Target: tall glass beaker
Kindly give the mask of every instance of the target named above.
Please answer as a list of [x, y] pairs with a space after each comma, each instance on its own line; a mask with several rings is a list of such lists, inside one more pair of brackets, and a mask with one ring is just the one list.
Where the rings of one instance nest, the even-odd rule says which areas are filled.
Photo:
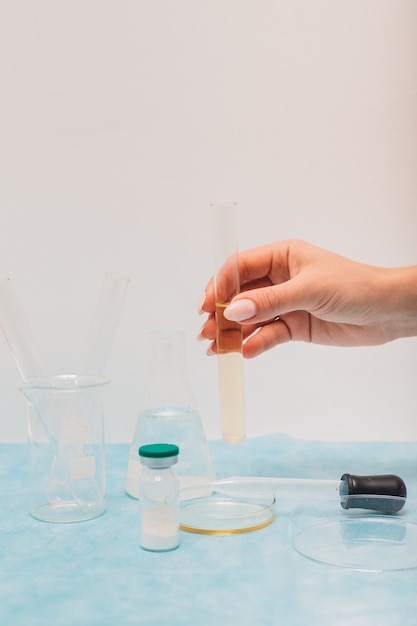
[[180, 449], [179, 461], [176, 470], [180, 483], [180, 489], [187, 488], [187, 497], [193, 497], [195, 485], [197, 495], [201, 494], [202, 486], [210, 484], [214, 477], [214, 472], [207, 442], [200, 416], [189, 382], [186, 360], [185, 335], [183, 331], [163, 331], [148, 333], [149, 366], [147, 383], [132, 442], [125, 482], [125, 490], [133, 497], [138, 498], [141, 466], [137, 448], [143, 445], [165, 442], [177, 445]]
[[105, 461], [103, 416], [101, 392], [109, 380], [100, 376], [59, 375], [28, 379], [20, 389], [28, 400], [29, 465], [29, 510], [33, 517], [47, 522], [76, 522], [100, 516], [105, 510]]

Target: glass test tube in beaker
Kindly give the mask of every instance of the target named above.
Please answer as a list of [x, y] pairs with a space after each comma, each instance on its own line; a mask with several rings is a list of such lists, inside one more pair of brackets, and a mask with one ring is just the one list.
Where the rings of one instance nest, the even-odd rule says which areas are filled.
[[224, 316], [224, 311], [231, 299], [240, 292], [240, 279], [238, 261], [236, 205], [231, 202], [212, 204], [212, 217], [214, 248], [214, 281], [216, 304], [216, 337], [217, 349], [221, 427], [223, 439], [229, 443], [238, 443], [245, 438], [246, 432], [243, 357], [242, 350], [242, 329], [240, 324], [227, 320]]

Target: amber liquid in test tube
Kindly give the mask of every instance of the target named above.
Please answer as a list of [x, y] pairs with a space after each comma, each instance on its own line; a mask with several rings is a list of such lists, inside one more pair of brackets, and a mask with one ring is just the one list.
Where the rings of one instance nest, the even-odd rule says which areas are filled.
[[212, 205], [212, 216], [214, 240], [214, 259], [215, 263], [214, 280], [216, 303], [216, 322], [217, 330], [216, 334], [219, 386], [219, 392], [222, 438], [229, 443], [239, 443], [245, 438], [246, 430], [243, 357], [242, 350], [242, 329], [240, 324], [227, 320], [224, 316], [225, 309], [232, 299], [240, 290], [240, 280], [238, 262], [237, 231], [236, 204], [230, 202]]

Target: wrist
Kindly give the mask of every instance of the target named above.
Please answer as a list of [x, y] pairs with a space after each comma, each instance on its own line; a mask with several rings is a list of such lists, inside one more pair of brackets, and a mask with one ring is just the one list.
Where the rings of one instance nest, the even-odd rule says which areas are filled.
[[385, 285], [385, 292], [386, 302], [389, 303], [388, 312], [390, 315], [390, 321], [395, 338], [417, 336], [417, 266], [410, 266], [401, 268], [392, 268], [387, 271]]

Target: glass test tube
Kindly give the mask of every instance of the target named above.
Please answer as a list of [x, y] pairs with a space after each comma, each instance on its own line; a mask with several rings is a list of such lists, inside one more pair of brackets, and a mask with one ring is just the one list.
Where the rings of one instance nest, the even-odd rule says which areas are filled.
[[220, 409], [222, 438], [229, 443], [239, 443], [245, 438], [246, 430], [243, 359], [242, 350], [242, 329], [240, 324], [227, 320], [224, 316], [224, 311], [231, 300], [240, 290], [240, 281], [238, 260], [236, 206], [234, 202], [212, 204], [212, 216], [214, 247], [214, 282], [216, 309], [215, 313], [217, 330], [216, 335], [218, 367]]
[[17, 366], [23, 380], [40, 376], [45, 374], [45, 366], [28, 320], [21, 304], [14, 290], [11, 279], [0, 280], [0, 324]]
[[121, 315], [130, 281], [130, 277], [108, 272], [106, 272], [100, 293], [98, 298], [85, 348], [79, 366], [79, 372], [82, 374], [88, 374], [103, 375], [105, 371], [110, 351], [120, 320]]

